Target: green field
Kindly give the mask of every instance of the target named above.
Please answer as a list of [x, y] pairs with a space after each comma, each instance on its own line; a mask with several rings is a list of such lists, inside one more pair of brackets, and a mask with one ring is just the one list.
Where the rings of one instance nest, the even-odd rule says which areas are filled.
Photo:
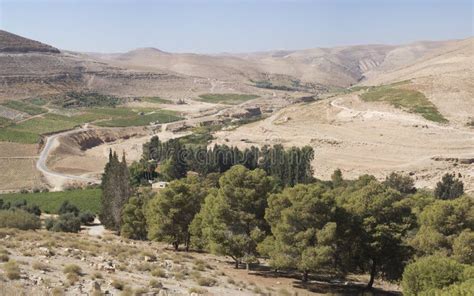
[[242, 103], [246, 101], [258, 98], [259, 96], [255, 95], [241, 94], [204, 94], [199, 96], [201, 100], [202, 101], [212, 103], [216, 103], [234, 105]]
[[441, 123], [445, 123], [449, 121], [440, 114], [435, 105], [428, 100], [421, 92], [415, 90], [399, 88], [397, 86], [405, 84], [407, 82], [401, 82], [396, 84], [373, 87], [370, 87], [363, 93], [359, 96], [365, 101], [370, 102], [387, 102], [394, 106], [408, 111], [409, 112], [419, 114], [428, 120]]
[[150, 108], [140, 108], [134, 109], [121, 107], [117, 108], [108, 107], [110, 108], [90, 108], [82, 109], [82, 112], [75, 115], [69, 116], [61, 115], [53, 113], [49, 113], [18, 123], [11, 122], [5, 119], [0, 121], [0, 141], [4, 141], [33, 144], [38, 142], [41, 135], [63, 131], [72, 129], [80, 125], [93, 122], [99, 126], [110, 127], [144, 126], [153, 122], [166, 123], [182, 119], [181, 117], [177, 116], [176, 112], [167, 110], [158, 110]]
[[13, 122], [10, 119], [2, 117], [0, 117], [0, 127], [4, 127], [9, 125]]
[[12, 109], [26, 113], [32, 115], [36, 115], [44, 113], [48, 112], [47, 111], [46, 109], [30, 104], [20, 101], [8, 101], [2, 104], [2, 105]]
[[167, 123], [175, 121], [182, 119], [182, 118], [176, 115], [176, 112], [167, 110], [157, 110], [152, 113], [144, 114], [135, 113], [125, 116], [104, 121], [98, 122], [97, 125], [107, 127], [117, 127], [140, 126], [145, 126], [153, 122], [163, 123]]
[[26, 101], [34, 105], [41, 106], [43, 106], [47, 104], [47, 100], [37, 97], [39, 98], [35, 98], [27, 99]]
[[97, 213], [100, 211], [100, 205], [101, 189], [77, 189], [72, 191], [54, 192], [30, 193], [23, 193], [0, 194], [0, 199], [2, 199], [6, 202], [14, 203], [17, 201], [26, 200], [28, 204], [34, 204], [40, 207], [42, 212], [47, 213], [56, 214], [61, 204], [66, 200], [75, 205], [82, 211], [88, 210]]

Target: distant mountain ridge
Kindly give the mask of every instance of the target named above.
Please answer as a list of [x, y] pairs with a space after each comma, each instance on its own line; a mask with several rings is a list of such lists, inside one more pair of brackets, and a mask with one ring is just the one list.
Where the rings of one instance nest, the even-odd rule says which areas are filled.
[[[34, 95], [53, 94], [71, 90], [89, 90], [124, 96], [148, 95], [152, 96], [165, 94], [179, 98], [206, 91], [214, 91], [216, 86], [226, 84], [228, 88], [234, 91], [259, 92], [254, 87], [258, 85], [271, 85], [275, 90], [294, 85], [312, 86], [315, 92], [332, 87], [348, 87], [358, 84], [378, 84], [416, 78], [421, 75], [430, 75], [430, 69], [436, 69], [436, 75], [440, 75], [449, 70], [451, 74], [462, 68], [463, 79], [471, 77], [472, 72], [467, 66], [471, 65], [473, 55], [472, 50], [473, 38], [462, 40], [417, 42], [404, 45], [363, 45], [297, 50], [278, 50], [263, 52], [231, 54], [227, 53], [210, 55], [189, 53], [173, 53], [150, 47], [140, 48], [124, 53], [82, 53], [67, 51], [61, 51], [52, 46], [0, 30], [0, 99], [22, 98]], [[463, 52], [462, 57], [449, 58], [449, 52]], [[447, 56], [445, 62], [436, 56]], [[446, 66], [440, 68], [440, 63]]]

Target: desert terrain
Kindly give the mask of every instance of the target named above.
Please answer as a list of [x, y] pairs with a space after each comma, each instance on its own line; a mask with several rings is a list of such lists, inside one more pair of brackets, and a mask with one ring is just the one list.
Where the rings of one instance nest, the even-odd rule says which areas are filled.
[[[259, 107], [263, 112], [262, 120], [231, 129], [215, 132], [213, 142], [241, 146], [281, 143], [286, 146], [310, 145], [315, 149], [314, 172], [316, 177], [326, 179], [338, 167], [350, 178], [367, 173], [382, 179], [392, 171], [408, 173], [415, 178], [418, 186], [432, 188], [445, 172], [459, 173], [468, 191], [474, 191], [474, 137], [472, 126], [474, 107], [473, 39], [416, 43], [398, 46], [372, 45], [234, 54], [174, 54], [151, 48], [140, 49], [121, 54], [78, 53], [60, 50], [1, 30], [0, 65], [0, 88], [1, 112], [8, 124], [23, 125], [58, 114], [66, 116], [65, 121], [81, 115], [48, 102], [66, 91], [90, 91], [126, 98], [121, 107], [143, 113], [152, 109], [172, 112], [188, 127], [199, 126], [202, 121], [218, 120], [227, 112], [237, 112], [248, 107]], [[99, 179], [110, 148], [125, 152], [130, 162], [140, 159], [142, 145], [154, 134], [166, 139], [185, 135], [192, 131], [167, 131], [166, 124], [114, 127], [107, 128], [99, 124], [107, 118], [102, 115], [91, 121], [77, 121], [62, 128], [39, 129], [40, 142], [10, 139], [8, 132], [0, 145], [0, 161], [6, 175], [0, 185], [1, 191], [17, 191], [24, 188], [41, 187], [59, 189], [71, 181], [93, 182]], [[396, 107], [388, 102], [369, 102], [360, 98], [366, 90], [357, 87], [387, 85], [406, 81], [403, 88], [421, 93], [445, 121], [436, 123], [402, 107]], [[248, 94], [257, 98], [235, 104], [205, 101], [200, 97], [207, 94]], [[30, 102], [33, 97], [44, 97], [47, 102], [40, 114], [28, 114], [12, 105], [10, 101]], [[158, 97], [167, 100], [159, 103], [148, 101], [147, 97]], [[300, 98], [312, 97], [316, 102], [302, 104]], [[82, 146], [81, 141], [91, 141], [96, 144]], [[10, 125], [11, 130], [17, 132], [18, 128]]]

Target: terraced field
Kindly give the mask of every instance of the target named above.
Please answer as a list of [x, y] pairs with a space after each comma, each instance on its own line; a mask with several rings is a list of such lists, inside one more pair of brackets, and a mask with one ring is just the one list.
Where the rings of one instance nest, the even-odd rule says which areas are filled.
[[100, 126], [109, 127], [145, 126], [151, 123], [166, 123], [182, 119], [176, 112], [167, 110], [158, 110], [147, 108], [142, 108], [134, 109], [122, 107], [118, 108], [108, 108], [86, 109], [76, 115], [68, 116], [50, 113], [17, 123], [5, 119], [0, 121], [2, 128], [0, 131], [0, 141], [13, 142], [31, 144], [38, 143], [41, 135], [72, 129], [80, 125], [87, 123], [94, 123]]

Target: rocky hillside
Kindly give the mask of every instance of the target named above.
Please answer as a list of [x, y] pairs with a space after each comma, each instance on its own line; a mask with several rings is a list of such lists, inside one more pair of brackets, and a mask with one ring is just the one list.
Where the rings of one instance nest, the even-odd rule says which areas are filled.
[[174, 93], [186, 90], [193, 86], [193, 79], [168, 71], [138, 71], [109, 65], [82, 54], [70, 52], [61, 52], [56, 48], [0, 30], [0, 102], [2, 100], [54, 94], [73, 90], [77, 91], [88, 90], [124, 96], [157, 95], [164, 92]]
[[58, 49], [46, 44], [19, 36], [0, 29], [0, 53], [17, 53], [38, 52], [57, 53], [61, 53]]

